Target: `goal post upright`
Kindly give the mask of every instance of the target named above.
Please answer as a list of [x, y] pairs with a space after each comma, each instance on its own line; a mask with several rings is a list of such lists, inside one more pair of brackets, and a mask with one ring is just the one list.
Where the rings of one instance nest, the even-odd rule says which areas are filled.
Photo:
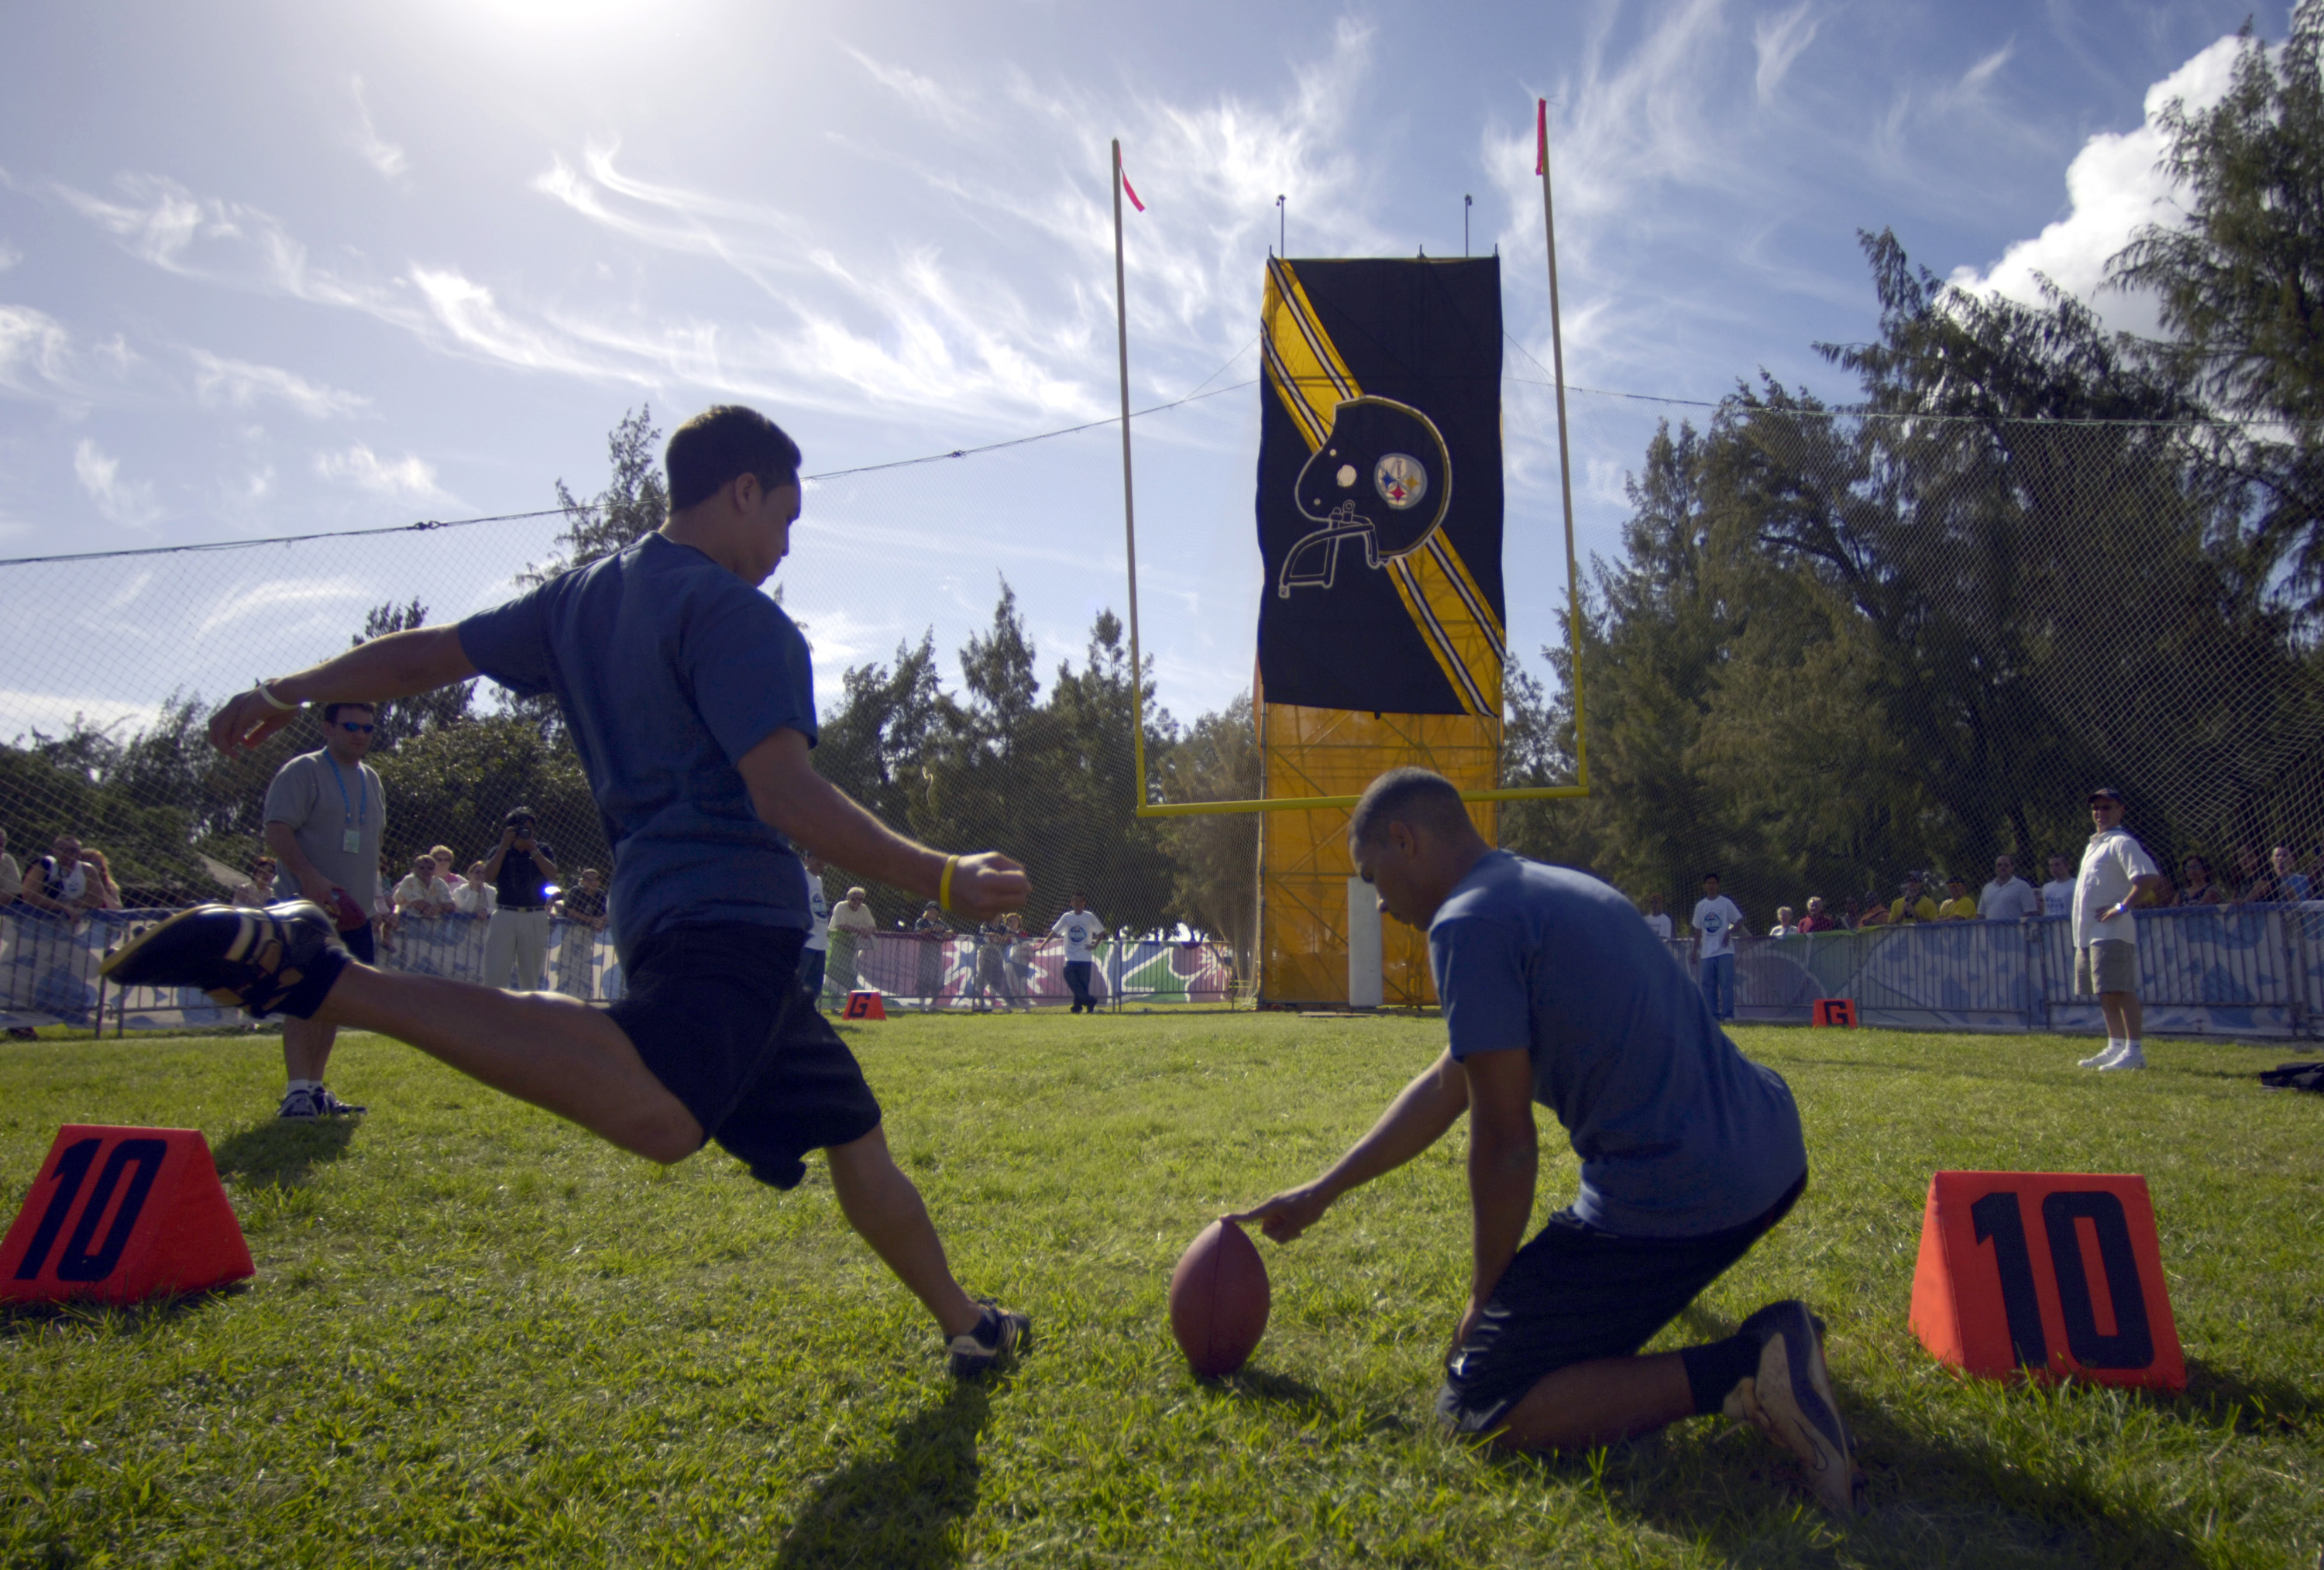
[[1537, 100], [1537, 167], [1542, 190], [1563, 512], [1569, 583], [1569, 644], [1572, 665], [1570, 681], [1574, 719], [1576, 786], [1571, 794], [1578, 797], [1589, 794], [1582, 673], [1582, 612], [1575, 541], [1565, 384], [1545, 96]]
[[1126, 554], [1127, 557], [1136, 808], [1140, 815], [1147, 814], [1148, 791], [1143, 733], [1142, 703], [1143, 679], [1137, 583], [1130, 409], [1128, 367], [1123, 219], [1121, 210], [1124, 181], [1120, 138], [1111, 141], [1111, 194], [1116, 277], [1118, 352]]

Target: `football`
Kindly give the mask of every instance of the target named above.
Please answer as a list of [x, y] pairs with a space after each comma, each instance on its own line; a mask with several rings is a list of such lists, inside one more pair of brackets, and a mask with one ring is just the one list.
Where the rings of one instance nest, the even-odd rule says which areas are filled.
[[1196, 1375], [1217, 1378], [1236, 1372], [1246, 1363], [1263, 1336], [1270, 1307], [1269, 1285], [1263, 1260], [1252, 1242], [1234, 1222], [1222, 1218], [1205, 1228], [1186, 1249], [1174, 1272], [1168, 1299], [1173, 1335]]

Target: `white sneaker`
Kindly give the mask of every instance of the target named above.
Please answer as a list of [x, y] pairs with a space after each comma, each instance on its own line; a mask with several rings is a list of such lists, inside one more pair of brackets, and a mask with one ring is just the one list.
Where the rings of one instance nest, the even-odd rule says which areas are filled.
[[2131, 1043], [2118, 1055], [2110, 1058], [2098, 1066], [2101, 1071], [2126, 1070], [2144, 1070], [2148, 1066], [2144, 1056], [2143, 1048]]
[[2127, 1042], [2118, 1040], [2109, 1040], [2106, 1047], [2100, 1052], [2079, 1060], [2078, 1067], [2088, 1069], [2101, 1069], [2109, 1065], [2127, 1046]]

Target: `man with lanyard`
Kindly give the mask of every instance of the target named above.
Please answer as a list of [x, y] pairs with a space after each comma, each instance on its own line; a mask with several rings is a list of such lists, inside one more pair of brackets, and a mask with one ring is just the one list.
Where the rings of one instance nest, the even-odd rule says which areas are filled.
[[520, 695], [556, 697], [614, 851], [611, 914], [626, 995], [610, 1005], [379, 970], [350, 959], [318, 911], [297, 902], [259, 913], [202, 905], [139, 932], [104, 965], [116, 984], [195, 986], [263, 1015], [279, 1011], [380, 1032], [650, 1160], [673, 1164], [715, 1139], [769, 1186], [788, 1190], [806, 1178], [806, 1156], [820, 1150], [841, 1214], [941, 1327], [955, 1376], [974, 1377], [1009, 1357], [1026, 1337], [1028, 1318], [963, 1290], [918, 1190], [890, 1153], [880, 1106], [847, 1045], [800, 994], [796, 975], [808, 919], [794, 840], [813, 842], [849, 866], [975, 920], [1021, 905], [1030, 886], [1020, 865], [995, 852], [950, 855], [899, 836], [823, 778], [809, 758], [818, 733], [809, 652], [801, 633], [761, 587], [788, 553], [801, 500], [798, 447], [756, 410], [724, 406], [687, 420], [667, 448], [669, 513], [659, 530], [456, 624], [392, 632], [235, 698], [211, 718], [210, 740], [229, 754], [264, 740], [300, 702], [409, 696], [485, 675]]
[[812, 1005], [820, 1012], [828, 955], [831, 907], [823, 879], [826, 863], [811, 850], [798, 848], [806, 877], [808, 910], [812, 923], [802, 950], [798, 978]]
[[[269, 786], [263, 808], [265, 843], [293, 885], [282, 897], [309, 899], [329, 914], [348, 952], [366, 964], [375, 962], [375, 933], [369, 916], [376, 897], [384, 814], [380, 778], [364, 759], [374, 735], [374, 710], [366, 702], [343, 702], [327, 705], [323, 712], [324, 748], [294, 757], [282, 766]], [[291, 1121], [362, 1114], [366, 1108], [343, 1102], [330, 1092], [323, 1080], [338, 1027], [314, 1020], [285, 1017], [283, 1044], [288, 1085], [277, 1116]]]
[[530, 808], [520, 805], [506, 815], [502, 840], [484, 865], [484, 876], [495, 885], [495, 906], [485, 932], [484, 979], [488, 986], [506, 987], [513, 966], [521, 991], [539, 990], [546, 959], [549, 925], [548, 886], [560, 877], [549, 845], [535, 837], [536, 816]]
[[1091, 987], [1093, 964], [1093, 945], [1108, 935], [1096, 914], [1087, 908], [1084, 894], [1074, 893], [1070, 908], [1059, 916], [1051, 930], [1052, 935], [1063, 937], [1065, 945], [1064, 977], [1074, 999], [1069, 1014], [1097, 1013], [1097, 1006]]
[[[1425, 931], [1449, 1040], [1446, 1052], [1406, 1086], [1369, 1132], [1322, 1176], [1236, 1216], [1286, 1244], [1317, 1223], [1340, 1195], [1415, 1159], [1466, 1116], [1472, 1265], [1467, 1305], [1451, 1343], [1436, 1412], [1452, 1431], [1516, 1449], [1579, 1451], [1653, 1430], [1682, 1418], [1718, 1412], [1749, 1422], [1801, 1460], [1812, 1492], [1835, 1513], [1853, 1513], [1858, 1483], [1849, 1435], [1833, 1402], [1817, 1320], [1796, 1299], [1766, 1305], [1720, 1339], [1647, 1356], [1638, 1351], [1783, 1218], [1807, 1187], [1807, 1164], [1799, 1114], [1782, 1078], [1742, 1056], [1621, 893], [1588, 875], [1497, 851], [1478, 834], [1455, 788], [1440, 776], [1407, 767], [1376, 778], [1351, 812], [1351, 858], [1388, 915]], [[1537, 1185], [1536, 1105], [1562, 1123], [1581, 1163], [1578, 1198], [1526, 1242]]]

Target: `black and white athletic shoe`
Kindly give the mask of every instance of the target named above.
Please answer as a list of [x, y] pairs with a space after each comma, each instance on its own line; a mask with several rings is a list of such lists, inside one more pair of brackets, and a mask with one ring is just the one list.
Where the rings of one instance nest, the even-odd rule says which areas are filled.
[[1030, 1320], [1028, 1315], [1002, 1308], [990, 1299], [976, 1299], [983, 1308], [983, 1317], [972, 1331], [951, 1338], [948, 1345], [951, 1374], [958, 1378], [975, 1378], [1001, 1365], [1018, 1350], [1030, 1346]]
[[1749, 1422], [1801, 1460], [1808, 1485], [1821, 1503], [1836, 1514], [1851, 1515], [1858, 1511], [1863, 1482], [1855, 1465], [1850, 1437], [1837, 1409], [1821, 1347], [1821, 1327], [1802, 1301], [1785, 1300], [1761, 1308], [1739, 1326], [1736, 1334], [1755, 1338], [1761, 1347], [1755, 1376], [1744, 1379], [1726, 1398], [1725, 1414]]
[[287, 1091], [278, 1109], [277, 1119], [294, 1121], [314, 1121], [324, 1116], [313, 1091], [301, 1088]]
[[360, 1116], [367, 1114], [368, 1106], [343, 1102], [325, 1087], [318, 1087], [313, 1095], [320, 1116], [327, 1117]]
[[280, 1011], [304, 1019], [317, 1010], [350, 959], [329, 916], [311, 902], [292, 900], [257, 911], [215, 904], [197, 906], [136, 931], [101, 962], [100, 972], [117, 986], [192, 987], [222, 1004], [240, 1006], [259, 1016]]

